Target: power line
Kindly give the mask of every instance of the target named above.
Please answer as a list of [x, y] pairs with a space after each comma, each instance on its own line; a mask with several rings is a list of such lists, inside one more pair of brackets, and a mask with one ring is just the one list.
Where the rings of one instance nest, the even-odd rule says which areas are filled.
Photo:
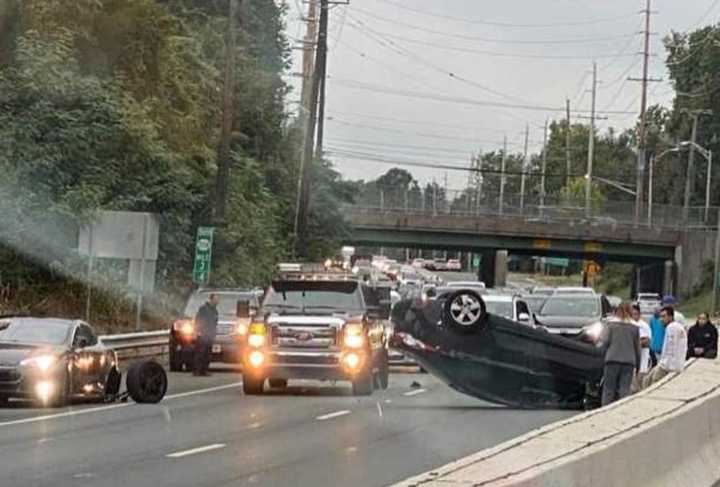
[[[523, 54], [492, 51], [452, 46], [439, 43], [410, 38], [394, 34], [382, 33], [383, 36], [389, 37], [411, 43], [436, 48], [442, 50], [475, 54], [486, 56], [523, 59], [558, 60], [588, 60], [588, 55], [551, 55], [524, 53]], [[616, 57], [623, 57], [634, 56], [637, 54], [625, 54], [621, 55], [604, 55], [594, 56], [598, 59]], [[356, 19], [355, 22], [361, 22]]]
[[392, 5], [400, 9], [431, 17], [466, 23], [498, 27], [517, 28], [544, 28], [568, 26], [576, 26], [589, 25], [627, 20], [632, 13], [629, 12], [621, 15], [605, 18], [591, 19], [550, 23], [524, 24], [518, 24], [494, 21], [471, 19], [451, 16], [429, 12], [420, 9], [416, 9], [403, 5], [391, 0], [379, 0], [385, 3]]
[[501, 44], [525, 44], [536, 45], [545, 44], [549, 45], [568, 44], [585, 44], [612, 41], [637, 36], [637, 33], [593, 38], [586, 38], [566, 39], [518, 40], [495, 38], [458, 34], [440, 30], [431, 29], [412, 24], [395, 19], [391, 19], [378, 15], [371, 11], [354, 6], [352, 10], [382, 22], [390, 23], [394, 26], [403, 26], [410, 29], [433, 34], [448, 38], [463, 40]]
[[[563, 112], [566, 110], [561, 107], [533, 105], [515, 104], [500, 102], [496, 102], [458, 97], [445, 96], [428, 93], [416, 92], [408, 90], [400, 90], [389, 87], [335, 77], [329, 79], [338, 84], [350, 88], [406, 97], [470, 105], [503, 108], [509, 108], [533, 111], [556, 112]], [[610, 111], [606, 110], [598, 113], [611, 114], [626, 114], [632, 112], [624, 111]], [[589, 112], [585, 110], [577, 110], [574, 112], [581, 115]]]
[[469, 131], [494, 132], [499, 133], [506, 133], [507, 130], [496, 128], [476, 127], [472, 125], [467, 125], [451, 124], [439, 122], [434, 122], [414, 120], [405, 119], [375, 115], [363, 114], [355, 112], [334, 112], [332, 113], [336, 113], [342, 116], [359, 117], [377, 120], [381, 120], [414, 125], [420, 125], [438, 127], [443, 127], [461, 129]]

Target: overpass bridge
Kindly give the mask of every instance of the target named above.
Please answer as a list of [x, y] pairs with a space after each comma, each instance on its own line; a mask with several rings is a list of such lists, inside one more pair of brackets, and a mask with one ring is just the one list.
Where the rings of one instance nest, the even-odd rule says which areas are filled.
[[702, 280], [704, 264], [713, 259], [717, 230], [704, 222], [710, 219], [717, 221], [718, 209], [712, 207], [710, 216], [694, 209], [690, 213], [692, 220], [683, 222], [682, 209], [677, 207], [656, 207], [653, 224], [634, 225], [632, 207], [622, 212], [594, 212], [589, 215], [581, 208], [525, 206], [521, 209], [507, 205], [500, 213], [496, 208], [475, 208], [471, 211], [461, 208], [432, 209], [357, 205], [348, 207], [346, 213], [353, 229], [348, 243], [359, 246], [381, 246], [473, 252], [483, 255], [479, 278], [492, 285], [506, 267], [508, 253], [524, 255], [555, 256], [595, 260], [601, 262], [613, 261], [637, 264], [636, 278], [641, 289], [687, 295]]

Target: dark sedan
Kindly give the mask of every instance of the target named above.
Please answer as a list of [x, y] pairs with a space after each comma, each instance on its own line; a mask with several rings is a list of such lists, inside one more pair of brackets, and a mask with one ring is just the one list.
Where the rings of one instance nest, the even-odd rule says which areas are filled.
[[470, 290], [460, 290], [434, 299], [404, 300], [396, 304], [391, 314], [394, 327], [393, 346], [414, 358], [426, 370], [460, 392], [493, 402], [521, 407], [578, 408], [596, 403], [604, 363], [602, 351], [593, 346], [552, 334], [541, 328], [532, 328], [489, 313], [480, 294]]
[[551, 333], [591, 343], [596, 343], [601, 335], [604, 327], [604, 321], [611, 312], [612, 308], [605, 295], [557, 294], [547, 298], [536, 314], [536, 320], [538, 324], [543, 326]]
[[117, 357], [114, 351], [103, 345], [89, 325], [81, 321], [50, 318], [22, 318], [13, 317], [0, 319], [0, 403], [6, 403], [12, 398], [31, 400], [43, 405], [60, 406], [73, 398], [102, 399], [117, 394], [120, 386], [120, 375], [117, 369]]

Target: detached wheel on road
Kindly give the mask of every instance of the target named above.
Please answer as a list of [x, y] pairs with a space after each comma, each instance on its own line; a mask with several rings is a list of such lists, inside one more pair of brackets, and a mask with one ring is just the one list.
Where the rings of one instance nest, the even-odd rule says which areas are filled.
[[178, 352], [176, 349], [177, 347], [177, 343], [171, 335], [169, 342], [169, 350], [168, 354], [169, 358], [169, 368], [171, 372], [179, 372], [183, 370], [183, 361], [182, 352]]
[[166, 373], [162, 366], [158, 363], [153, 361], [140, 361], [132, 364], [128, 369], [126, 383], [128, 393], [133, 400], [138, 403], [148, 403], [152, 404], [160, 402], [167, 391], [168, 382]]
[[264, 385], [265, 379], [261, 377], [243, 376], [243, 391], [245, 395], [259, 395], [263, 394], [264, 389]]
[[352, 382], [352, 388], [354, 396], [368, 396], [372, 394], [374, 389], [373, 385], [374, 381], [372, 371], [369, 366], [366, 371], [361, 372]]
[[486, 307], [484, 302], [479, 294], [470, 290], [460, 290], [450, 295], [447, 299], [444, 305], [444, 321], [455, 330], [461, 333], [474, 333], [479, 329], [486, 315]]

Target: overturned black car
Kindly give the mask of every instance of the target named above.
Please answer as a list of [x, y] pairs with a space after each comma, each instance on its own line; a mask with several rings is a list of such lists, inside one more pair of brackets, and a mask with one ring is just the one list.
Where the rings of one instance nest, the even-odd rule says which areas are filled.
[[575, 409], [592, 407], [597, 404], [604, 363], [602, 350], [593, 345], [554, 335], [539, 327], [532, 327], [489, 314], [481, 296], [472, 290], [460, 290], [434, 299], [402, 300], [394, 306], [391, 317], [394, 327], [392, 346], [410, 355], [425, 369], [458, 391], [482, 399], [511, 406], [527, 408], [564, 408]]

